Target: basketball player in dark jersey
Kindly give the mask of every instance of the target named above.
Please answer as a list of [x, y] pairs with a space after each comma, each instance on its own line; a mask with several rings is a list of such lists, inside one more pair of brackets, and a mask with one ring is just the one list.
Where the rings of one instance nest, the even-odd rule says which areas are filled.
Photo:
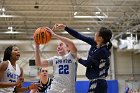
[[108, 71], [110, 64], [109, 58], [111, 53], [110, 54], [110, 49], [112, 46], [110, 40], [112, 36], [112, 32], [107, 28], [103, 27], [101, 27], [99, 31], [95, 33], [95, 37], [91, 37], [85, 36], [70, 28], [63, 24], [57, 24], [55, 25], [54, 25], [53, 29], [57, 29], [59, 28], [63, 29], [68, 32], [68, 33], [76, 38], [81, 40], [85, 42], [91, 46], [90, 50], [89, 50], [87, 59], [85, 60], [81, 58], [78, 58], [78, 62], [86, 67], [86, 76], [90, 81], [89, 90], [88, 88], [88, 93], [107, 93], [107, 83], [105, 79], [108, 75]]
[[37, 82], [40, 83], [40, 88], [36, 89], [30, 91], [30, 93], [47, 93], [47, 91], [50, 87], [52, 80], [52, 79], [48, 77], [48, 69], [44, 67], [45, 68], [40, 68], [39, 72], [39, 76], [40, 80]]

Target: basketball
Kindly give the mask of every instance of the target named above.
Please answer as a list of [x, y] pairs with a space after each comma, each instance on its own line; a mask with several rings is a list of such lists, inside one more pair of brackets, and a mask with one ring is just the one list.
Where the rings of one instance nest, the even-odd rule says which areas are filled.
[[40, 27], [36, 29], [34, 33], [34, 41], [38, 44], [45, 44], [47, 43], [51, 40], [52, 36], [52, 35], [49, 31], [49, 27], [47, 30], [47, 27]]

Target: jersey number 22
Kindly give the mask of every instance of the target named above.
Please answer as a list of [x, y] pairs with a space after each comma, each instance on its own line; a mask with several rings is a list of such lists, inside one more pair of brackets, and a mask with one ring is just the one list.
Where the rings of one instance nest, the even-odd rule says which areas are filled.
[[69, 65], [59, 65], [59, 74], [69, 74]]

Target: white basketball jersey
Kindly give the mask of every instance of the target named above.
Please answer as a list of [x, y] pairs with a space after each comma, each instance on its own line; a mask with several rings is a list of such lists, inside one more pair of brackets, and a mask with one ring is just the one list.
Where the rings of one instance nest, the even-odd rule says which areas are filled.
[[[16, 70], [14, 69], [9, 60], [8, 62], [8, 66], [4, 74], [4, 76], [1, 80], [1, 82], [16, 82], [18, 79], [21, 73], [20, 68], [18, 64], [16, 64]], [[12, 93], [14, 91], [14, 87], [11, 87], [7, 88], [0, 88], [0, 93]]]
[[[63, 56], [56, 56], [52, 58], [48, 59], [49, 65], [53, 65], [54, 71], [53, 69], [54, 73], [53, 72], [54, 76], [51, 87], [50, 91], [51, 89], [59, 90], [63, 90], [59, 93], [63, 93], [62, 91], [66, 91], [64, 93], [69, 93], [68, 91], [69, 91], [70, 89], [71, 93], [75, 93], [75, 86], [76, 78], [77, 68], [77, 64], [76, 59], [70, 54], [72, 53], [70, 53], [66, 54], [66, 55], [62, 57]], [[48, 92], [50, 93], [52, 92]]]

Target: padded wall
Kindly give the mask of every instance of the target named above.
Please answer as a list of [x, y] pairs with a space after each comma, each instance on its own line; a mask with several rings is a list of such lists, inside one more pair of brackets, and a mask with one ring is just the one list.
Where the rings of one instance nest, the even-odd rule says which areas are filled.
[[[89, 84], [89, 81], [77, 81], [76, 84], [76, 93], [87, 93], [88, 88]], [[118, 81], [116, 80], [109, 80], [107, 81], [108, 85], [108, 93], [118, 93]], [[33, 82], [26, 82], [23, 84], [23, 88], [24, 87], [31, 85], [29, 84]]]

